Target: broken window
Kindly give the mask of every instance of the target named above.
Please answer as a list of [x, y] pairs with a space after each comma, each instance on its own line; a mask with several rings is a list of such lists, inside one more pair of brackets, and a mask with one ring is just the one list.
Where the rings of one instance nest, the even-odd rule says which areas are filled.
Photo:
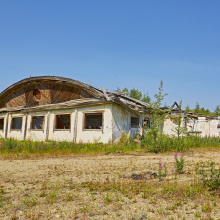
[[22, 117], [15, 117], [17, 118], [12, 118], [12, 122], [11, 129], [20, 130], [21, 130], [22, 126]]
[[145, 118], [144, 121], [144, 128], [150, 128], [151, 126], [151, 122], [149, 118]]
[[139, 118], [133, 117], [131, 115], [131, 126], [132, 128], [136, 128], [139, 127]]
[[31, 129], [43, 129], [44, 123], [44, 116], [33, 116], [32, 119]]
[[70, 129], [70, 114], [66, 114], [62, 115], [56, 115], [56, 118], [55, 129]]
[[34, 89], [33, 94], [33, 95], [35, 99], [35, 101], [40, 101], [41, 97], [41, 93], [38, 89]]
[[0, 130], [3, 130], [4, 126], [4, 119], [0, 119]]
[[84, 129], [102, 129], [103, 118], [102, 113], [85, 113], [85, 119], [84, 123], [85, 121], [84, 125], [85, 123]]

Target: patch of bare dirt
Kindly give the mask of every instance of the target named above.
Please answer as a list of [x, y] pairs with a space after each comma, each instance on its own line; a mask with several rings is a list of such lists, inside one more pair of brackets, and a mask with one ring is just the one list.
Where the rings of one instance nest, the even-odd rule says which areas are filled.
[[[220, 219], [220, 206], [219, 196], [216, 196], [215, 205], [213, 201], [209, 203], [214, 204], [210, 212], [202, 211], [204, 200], [202, 199], [197, 200], [189, 199], [172, 208], [172, 203], [163, 197], [143, 198], [141, 194], [135, 195], [131, 198], [124, 196], [121, 192], [113, 191], [108, 192], [96, 190], [91, 191], [88, 187], [82, 187], [82, 183], [90, 181], [97, 182], [105, 181], [107, 179], [114, 179], [115, 181], [129, 179], [132, 181], [144, 180], [142, 181], [159, 181], [157, 177], [159, 166], [159, 160], [164, 168], [166, 166], [168, 174], [168, 179], [173, 180], [174, 176], [171, 175], [171, 171], [174, 167], [174, 155], [170, 153], [165, 154], [127, 155], [80, 156], [53, 158], [14, 160], [0, 160], [0, 219], [182, 219], [207, 218]], [[219, 164], [220, 162], [220, 151], [203, 149], [186, 153], [184, 157], [185, 161], [184, 173], [177, 177], [178, 180], [183, 182], [192, 181], [195, 163], [199, 160], [209, 160], [212, 156], [212, 160]]]

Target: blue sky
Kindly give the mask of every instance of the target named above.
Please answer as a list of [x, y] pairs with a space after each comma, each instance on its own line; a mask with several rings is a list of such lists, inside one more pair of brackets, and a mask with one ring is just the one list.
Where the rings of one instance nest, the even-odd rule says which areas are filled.
[[164, 91], [169, 94], [164, 100], [169, 106], [175, 101], [183, 100], [183, 107], [188, 103], [192, 109], [197, 101], [201, 106], [213, 110], [220, 102], [219, 94], [220, 74], [220, 1], [194, 0], [178, 1], [174, 0], [164, 1], [141, 0], [137, 1], [123, 0], [89, 0], [67, 0], [63, 1], [57, 0], [25, 0], [17, 1], [8, 0], [0, 2], [0, 91], [20, 80], [31, 76], [46, 75], [54, 75], [72, 78], [100, 88], [102, 86], [110, 91], [118, 87], [137, 88], [144, 93], [148, 92], [151, 97], [156, 93], [161, 79], [164, 81]]

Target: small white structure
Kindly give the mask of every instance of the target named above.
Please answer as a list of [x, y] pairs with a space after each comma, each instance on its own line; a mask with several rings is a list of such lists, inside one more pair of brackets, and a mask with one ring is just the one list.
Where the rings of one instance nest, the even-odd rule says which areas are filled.
[[[168, 135], [175, 136], [177, 135], [175, 128], [179, 127], [178, 126], [178, 121], [180, 117], [181, 119], [180, 127], [185, 129], [186, 133], [190, 135], [197, 135], [203, 137], [219, 137], [220, 135], [220, 117], [206, 116], [199, 116], [196, 114], [191, 112], [180, 111], [179, 108], [178, 104], [175, 102], [173, 106], [170, 108], [172, 109], [169, 114], [169, 117], [164, 121], [163, 128], [163, 133]], [[172, 108], [176, 105], [177, 108]]]

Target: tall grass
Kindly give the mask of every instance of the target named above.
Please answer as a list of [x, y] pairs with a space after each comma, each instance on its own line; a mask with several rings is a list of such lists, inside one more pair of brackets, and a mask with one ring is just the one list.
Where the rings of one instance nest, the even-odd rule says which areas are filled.
[[79, 143], [63, 141], [64, 142], [48, 141], [41, 142], [39, 141], [33, 141], [27, 140], [25, 141], [13, 139], [12, 138], [4, 139], [0, 138], [0, 155], [8, 155], [27, 156], [31, 154], [40, 155], [49, 154], [52, 156], [60, 155], [79, 154], [101, 153], [126, 152], [132, 151], [139, 148], [141, 147], [133, 143], [129, 144], [128, 145], [127, 141], [119, 144], [115, 144], [93, 143]]
[[173, 151], [181, 152], [185, 150], [185, 151], [191, 148], [201, 148], [203, 147], [220, 148], [220, 138], [218, 137], [214, 137], [210, 138], [210, 137], [190, 136], [183, 136], [178, 138], [176, 137], [170, 137], [167, 135], [162, 135], [164, 134], [158, 135], [158, 136], [156, 140], [153, 139], [150, 134], [146, 134], [144, 139], [141, 143], [141, 147], [148, 150], [148, 151], [152, 151], [156, 153], [160, 152]]
[[207, 137], [203, 138], [196, 136], [189, 136], [177, 138], [172, 138], [166, 135], [158, 135], [156, 140], [152, 139], [150, 135], [146, 134], [144, 139], [142, 140], [140, 144], [133, 142], [133, 139], [123, 136], [119, 142], [114, 144], [94, 143], [78, 143], [63, 141], [64, 142], [46, 141], [42, 142], [29, 140], [23, 141], [10, 138], [6, 139], [0, 138], [0, 155], [28, 156], [33, 154], [36, 155], [42, 155], [49, 154], [52, 156], [60, 155], [79, 154], [109, 153], [124, 153], [133, 151], [137, 150], [141, 150], [145, 152], [152, 152], [156, 153], [170, 151], [174, 151], [179, 152], [186, 151], [192, 148], [201, 148], [203, 147], [220, 148], [220, 138], [216, 137], [210, 138]]

